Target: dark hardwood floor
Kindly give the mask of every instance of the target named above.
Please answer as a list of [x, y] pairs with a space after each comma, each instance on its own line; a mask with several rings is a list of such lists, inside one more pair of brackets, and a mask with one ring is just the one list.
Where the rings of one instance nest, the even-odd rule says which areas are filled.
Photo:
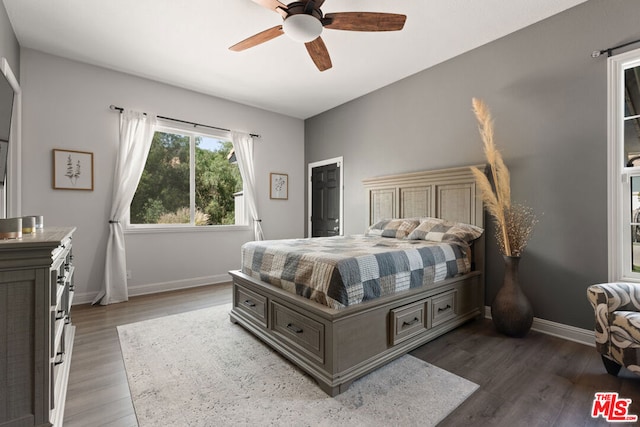
[[480, 388], [440, 425], [447, 426], [575, 426], [608, 425], [602, 418], [592, 419], [591, 412], [595, 393], [607, 391], [618, 392], [621, 398], [633, 399], [629, 414], [640, 415], [640, 377], [624, 369], [615, 377], [607, 374], [597, 351], [592, 347], [533, 331], [523, 339], [509, 338], [496, 333], [491, 320], [484, 319], [471, 322], [415, 350], [410, 354], [478, 384]]
[[[496, 333], [490, 320], [479, 318], [413, 351], [412, 355], [479, 384], [479, 389], [440, 424], [446, 426], [563, 426], [607, 425], [602, 418], [592, 419], [590, 415], [595, 392], [614, 391], [624, 398], [633, 399], [629, 413], [640, 415], [640, 377], [623, 369], [617, 378], [606, 374], [599, 356], [594, 348], [533, 331], [524, 339], [507, 338]], [[231, 302], [231, 284], [222, 284], [132, 298], [129, 302], [107, 306], [74, 306], [71, 315], [76, 328], [64, 422], [64, 426], [137, 426], [115, 326]]]

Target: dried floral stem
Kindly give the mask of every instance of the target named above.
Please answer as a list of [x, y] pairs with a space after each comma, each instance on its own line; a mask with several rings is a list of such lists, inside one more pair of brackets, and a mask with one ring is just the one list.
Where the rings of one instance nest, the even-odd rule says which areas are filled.
[[483, 101], [473, 98], [472, 103], [474, 113], [478, 122], [480, 134], [484, 144], [484, 153], [491, 170], [493, 186], [484, 172], [476, 167], [471, 168], [482, 195], [487, 210], [493, 216], [497, 226], [496, 236], [501, 252], [508, 256], [520, 256], [526, 245], [537, 219], [532, 210], [523, 205], [511, 205], [510, 174], [494, 141], [493, 120], [490, 111]]

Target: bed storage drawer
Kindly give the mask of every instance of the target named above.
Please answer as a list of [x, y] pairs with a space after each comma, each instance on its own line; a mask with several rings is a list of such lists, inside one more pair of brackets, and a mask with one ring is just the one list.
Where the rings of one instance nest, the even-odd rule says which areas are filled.
[[293, 345], [311, 356], [319, 362], [324, 364], [324, 325], [318, 322], [275, 302], [272, 302], [273, 321], [272, 325], [274, 333], [284, 338]]
[[429, 328], [428, 321], [429, 317], [427, 313], [429, 306], [428, 300], [424, 300], [391, 310], [390, 315], [390, 335], [391, 345], [395, 345], [425, 331]]
[[249, 315], [257, 321], [264, 327], [267, 328], [267, 298], [240, 285], [234, 283], [235, 292], [236, 294], [234, 299], [236, 308], [241, 311]]
[[447, 321], [448, 320], [456, 317], [457, 312], [456, 299], [457, 291], [453, 290], [433, 297], [431, 300], [432, 326], [436, 326]]

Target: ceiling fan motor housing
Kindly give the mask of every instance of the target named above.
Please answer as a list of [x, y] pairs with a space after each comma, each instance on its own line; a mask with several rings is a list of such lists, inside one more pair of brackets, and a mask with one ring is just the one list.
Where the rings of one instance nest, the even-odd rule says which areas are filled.
[[321, 20], [323, 16], [322, 11], [318, 8], [316, 6], [314, 1], [310, 1], [306, 2], [293, 2], [287, 5], [287, 12], [289, 16], [300, 14], [306, 14], [311, 15], [315, 17], [319, 20]]
[[312, 41], [319, 37], [322, 32], [323, 27], [322, 22], [322, 12], [313, 6], [313, 2], [295, 2], [288, 5], [287, 9], [288, 15], [284, 20], [283, 26], [283, 30], [286, 35], [295, 41], [303, 43], [307, 43]]

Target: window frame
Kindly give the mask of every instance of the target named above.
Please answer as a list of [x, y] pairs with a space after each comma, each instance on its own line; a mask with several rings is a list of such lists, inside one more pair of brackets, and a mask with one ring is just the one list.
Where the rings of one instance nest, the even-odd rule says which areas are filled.
[[628, 249], [632, 246], [631, 231], [632, 216], [631, 207], [631, 185], [632, 177], [640, 177], [640, 166], [630, 167], [624, 166], [624, 134], [625, 102], [624, 89], [625, 79], [624, 70], [640, 66], [640, 48], [608, 58], [608, 101], [607, 105], [608, 117], [608, 251], [608, 281], [621, 281], [640, 282], [640, 272], [633, 272], [632, 261], [632, 252]]
[[[244, 231], [251, 230], [249, 223], [248, 213], [246, 207], [246, 200], [243, 200], [244, 205], [244, 224], [230, 224], [196, 225], [192, 222], [188, 224], [132, 224], [130, 221], [130, 212], [131, 206], [128, 207], [124, 227], [124, 233], [129, 234], [160, 233], [189, 232], [197, 232]], [[203, 131], [199, 127], [197, 132], [193, 130], [193, 126], [188, 127], [172, 123], [161, 123], [154, 128], [154, 132], [161, 132], [178, 134], [190, 137], [189, 157], [190, 217], [193, 222], [195, 214], [195, 138], [199, 136], [208, 137], [231, 141], [231, 133], [222, 131]], [[244, 191], [244, 181], [243, 179], [243, 193]]]

